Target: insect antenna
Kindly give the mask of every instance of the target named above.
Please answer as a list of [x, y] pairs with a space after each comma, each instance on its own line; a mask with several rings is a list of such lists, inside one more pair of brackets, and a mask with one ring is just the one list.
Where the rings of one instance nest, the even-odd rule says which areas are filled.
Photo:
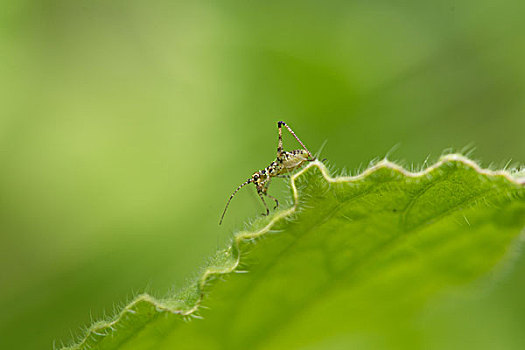
[[243, 187], [248, 184], [252, 182], [252, 178], [249, 179], [238, 187], [232, 194], [227, 202], [227, 203], [224, 210], [220, 220], [219, 224], [220, 226], [222, 222], [230, 202], [236, 193]]

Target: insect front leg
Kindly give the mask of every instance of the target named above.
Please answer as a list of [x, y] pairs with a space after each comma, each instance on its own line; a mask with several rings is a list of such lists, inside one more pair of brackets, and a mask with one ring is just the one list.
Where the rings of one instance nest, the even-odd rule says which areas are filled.
[[276, 206], [272, 209], [274, 209], [278, 208], [279, 204], [278, 200], [274, 197], [271, 195], [270, 195], [267, 193], [270, 182], [270, 179], [268, 179], [264, 185], [264, 189], [263, 191], [264, 195], [268, 196], [270, 198], [275, 201]]
[[276, 205], [275, 206], [273, 209], [277, 209], [279, 205], [279, 204], [278, 200], [274, 197], [266, 193], [266, 197], [267, 196], [273, 200], [274, 200]]
[[261, 188], [261, 190], [257, 189], [258, 194], [262, 201], [265, 207], [266, 211], [267, 212], [262, 214], [262, 215], [267, 216], [269, 215], [269, 209], [264, 199], [263, 194], [265, 194]]

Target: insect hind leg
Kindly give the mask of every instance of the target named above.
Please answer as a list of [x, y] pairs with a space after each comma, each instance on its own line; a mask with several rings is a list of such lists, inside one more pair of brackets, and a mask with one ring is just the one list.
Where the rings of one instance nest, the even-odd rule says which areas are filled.
[[311, 153], [297, 136], [291, 128], [283, 121], [278, 121], [279, 136], [278, 151], [278, 155], [282, 154], [282, 125], [284, 125], [287, 129], [298, 142], [302, 147], [308, 154], [310, 158], [314, 159], [314, 158]]
[[281, 127], [284, 122], [279, 121], [278, 124], [278, 141], [277, 154], [278, 158], [283, 152], [282, 132], [282, 127]]

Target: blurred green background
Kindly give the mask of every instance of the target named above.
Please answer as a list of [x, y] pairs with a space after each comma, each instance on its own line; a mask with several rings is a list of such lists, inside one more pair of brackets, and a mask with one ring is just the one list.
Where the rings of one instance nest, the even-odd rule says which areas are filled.
[[[159, 297], [180, 286], [248, 219], [264, 210], [252, 188], [241, 191], [233, 201], [222, 227], [216, 225], [226, 200], [236, 186], [275, 158], [278, 120], [285, 120], [314, 153], [326, 139], [323, 156], [339, 169], [363, 169], [371, 159], [382, 157], [398, 144], [389, 158], [405, 160], [408, 166], [438, 159], [443, 150], [475, 145], [474, 157], [499, 168], [510, 160], [525, 161], [525, 3], [519, 0], [407, 1], [65, 1], [3, 0], [0, 5], [0, 349], [37, 349], [69, 342], [85, 325], [110, 313], [137, 293], [148, 291]], [[440, 332], [428, 333], [434, 347], [503, 345], [512, 346], [525, 342], [522, 327], [525, 322], [525, 259], [520, 258], [517, 264], [494, 289], [475, 300], [441, 311]], [[270, 188], [281, 200], [287, 197], [284, 180]], [[284, 148], [299, 148], [288, 135]]]

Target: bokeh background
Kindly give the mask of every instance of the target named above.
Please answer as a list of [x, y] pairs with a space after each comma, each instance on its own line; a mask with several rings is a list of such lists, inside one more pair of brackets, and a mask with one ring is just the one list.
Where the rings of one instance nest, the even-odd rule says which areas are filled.
[[[263, 209], [252, 188], [241, 191], [231, 204], [223, 226], [216, 225], [230, 192], [254, 171], [267, 165], [275, 157], [278, 119], [287, 121], [314, 152], [326, 141], [322, 156], [338, 169], [361, 170], [373, 159], [387, 155], [411, 167], [436, 160], [444, 150], [475, 149], [473, 156], [485, 165], [504, 166], [509, 160], [525, 163], [525, 2], [519, 0], [397, 1], [66, 1], [2, 0], [0, 12], [0, 349], [43, 349], [69, 342], [85, 325], [110, 313], [137, 293], [148, 291], [159, 297], [181, 286], [247, 219], [261, 213]], [[494, 288], [476, 299], [446, 308], [432, 324], [428, 343], [435, 347], [519, 348], [525, 341], [525, 259], [519, 257], [515, 266]], [[272, 186], [273, 193], [283, 200], [288, 196], [283, 181]], [[285, 148], [298, 148], [290, 136], [285, 137]]]

